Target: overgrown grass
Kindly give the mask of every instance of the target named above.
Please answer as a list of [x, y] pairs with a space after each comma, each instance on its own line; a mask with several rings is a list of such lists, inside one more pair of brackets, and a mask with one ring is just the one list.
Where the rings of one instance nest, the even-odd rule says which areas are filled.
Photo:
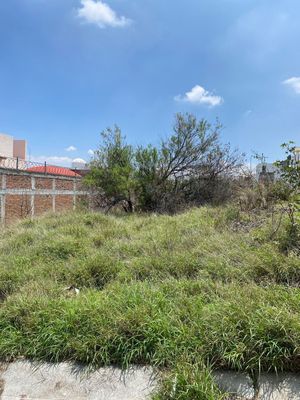
[[[105, 365], [118, 365], [124, 368], [131, 364], [150, 365], [162, 371], [163, 381], [155, 399], [205, 400], [225, 398], [212, 381], [211, 369], [227, 368], [249, 372], [253, 377], [261, 370], [285, 370], [300, 371], [300, 296], [298, 288], [300, 280], [300, 259], [293, 254], [285, 255], [280, 252], [278, 243], [269, 239], [267, 217], [261, 227], [239, 232], [230, 228], [231, 221], [242, 216], [229, 208], [201, 208], [176, 216], [141, 216], [117, 217], [88, 213], [47, 216], [33, 221], [27, 220], [5, 230], [0, 236], [0, 359], [11, 360], [21, 357], [55, 361], [70, 360], [86, 363], [94, 367]], [[73, 285], [81, 290], [77, 297], [64, 289]]]

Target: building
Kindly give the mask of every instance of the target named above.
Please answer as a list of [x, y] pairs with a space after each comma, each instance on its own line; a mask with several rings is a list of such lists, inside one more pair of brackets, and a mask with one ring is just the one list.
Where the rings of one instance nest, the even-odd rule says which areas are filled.
[[[262, 162], [256, 166], [256, 177], [258, 181], [273, 182], [279, 180], [281, 177], [281, 172], [279, 168], [273, 164], [264, 162]], [[300, 147], [295, 147], [294, 151], [294, 157], [292, 158], [292, 162], [299, 163], [300, 163]], [[283, 161], [281, 165], [285, 165], [288, 161]]]
[[274, 165], [275, 164], [267, 163], [261, 163], [256, 166], [256, 177], [258, 181], [264, 181], [273, 182], [279, 179], [280, 179], [281, 174], [279, 168]]
[[75, 177], [79, 178], [82, 176], [69, 168], [56, 166], [46, 165], [42, 165], [40, 166], [33, 166], [29, 168], [26, 169], [27, 172], [42, 173], [42, 174], [55, 175], [59, 175], [67, 177]]
[[82, 176], [85, 176], [90, 170], [89, 166], [86, 161], [80, 158], [79, 158], [72, 160], [72, 165], [71, 169], [78, 174]]
[[26, 158], [26, 149], [27, 145], [25, 140], [15, 140], [12, 136], [1, 133], [0, 134], [0, 160], [4, 160], [10, 158], [18, 158], [21, 160], [25, 160]]
[[295, 147], [294, 153], [295, 155], [295, 160], [296, 162], [300, 162], [300, 147]]

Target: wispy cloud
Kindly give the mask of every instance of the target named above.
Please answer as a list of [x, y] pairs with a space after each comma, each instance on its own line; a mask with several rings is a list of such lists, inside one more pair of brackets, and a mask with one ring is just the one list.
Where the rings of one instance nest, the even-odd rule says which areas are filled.
[[192, 104], [201, 105], [206, 105], [212, 107], [217, 106], [223, 103], [224, 102], [223, 98], [212, 93], [208, 91], [200, 85], [196, 85], [188, 92], [183, 96], [179, 95], [175, 97], [175, 100], [181, 102], [187, 102]]
[[128, 26], [132, 21], [124, 16], [118, 16], [116, 12], [106, 3], [100, 0], [81, 0], [81, 7], [77, 11], [79, 17], [88, 23], [95, 24], [100, 28], [111, 27], [123, 27]]
[[300, 94], [300, 77], [293, 77], [283, 81], [282, 83], [289, 86], [290, 87], [298, 94]]
[[94, 156], [95, 153], [94, 152], [91, 148], [89, 151], [88, 149], [88, 153], [90, 156]]
[[72, 145], [68, 147], [65, 149], [67, 152], [73, 152], [77, 150], [78, 149], [74, 146]]

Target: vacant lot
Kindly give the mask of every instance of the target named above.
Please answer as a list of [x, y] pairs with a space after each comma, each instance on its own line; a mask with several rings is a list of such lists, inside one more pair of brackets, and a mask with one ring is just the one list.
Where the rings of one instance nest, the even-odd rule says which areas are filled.
[[[163, 378], [158, 399], [220, 399], [224, 397], [213, 384], [210, 374], [211, 369], [227, 368], [250, 372], [254, 380], [260, 370], [285, 370], [300, 371], [300, 295], [298, 287], [300, 280], [300, 259], [295, 255], [283, 255], [277, 241], [270, 239], [268, 216], [256, 216], [254, 224], [249, 216], [240, 216], [233, 208], [201, 208], [174, 217], [164, 216], [140, 216], [116, 217], [85, 213], [46, 217], [32, 221], [26, 221], [5, 230], [0, 236], [0, 359], [11, 360], [21, 357], [50, 361], [75, 360], [92, 366], [142, 364], [155, 366]], [[79, 288], [79, 294], [65, 288], [72, 286]]]

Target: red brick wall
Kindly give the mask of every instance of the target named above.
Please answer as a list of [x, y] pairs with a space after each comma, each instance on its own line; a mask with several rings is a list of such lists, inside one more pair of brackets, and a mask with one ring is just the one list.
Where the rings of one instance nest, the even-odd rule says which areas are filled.
[[6, 217], [6, 221], [10, 221], [22, 218], [29, 217], [31, 214], [32, 207], [31, 206], [31, 196], [25, 195], [26, 194], [22, 195], [6, 195], [5, 209]]
[[53, 185], [53, 179], [45, 178], [35, 178], [35, 188], [38, 189], [52, 189]]
[[6, 185], [7, 189], [16, 189], [14, 188], [23, 189], [31, 189], [31, 176], [29, 176], [7, 175], [6, 180]]
[[0, 168], [0, 223], [3, 223], [30, 216], [37, 216], [47, 212], [61, 212], [67, 210], [73, 210], [76, 204], [80, 203], [82, 198], [87, 198], [87, 194], [84, 190], [78, 178], [74, 178], [50, 175], [45, 176], [41, 174], [32, 173], [21, 171], [10, 171]]
[[46, 212], [52, 212], [53, 210], [53, 196], [49, 195], [36, 195], [34, 201], [34, 215], [38, 216], [41, 215]]
[[73, 181], [56, 180], [56, 190], [73, 190], [74, 186], [72, 185], [74, 185]]
[[72, 210], [73, 208], [73, 196], [57, 195], [55, 200], [56, 206], [56, 210], [57, 212], [61, 212], [65, 210]]

